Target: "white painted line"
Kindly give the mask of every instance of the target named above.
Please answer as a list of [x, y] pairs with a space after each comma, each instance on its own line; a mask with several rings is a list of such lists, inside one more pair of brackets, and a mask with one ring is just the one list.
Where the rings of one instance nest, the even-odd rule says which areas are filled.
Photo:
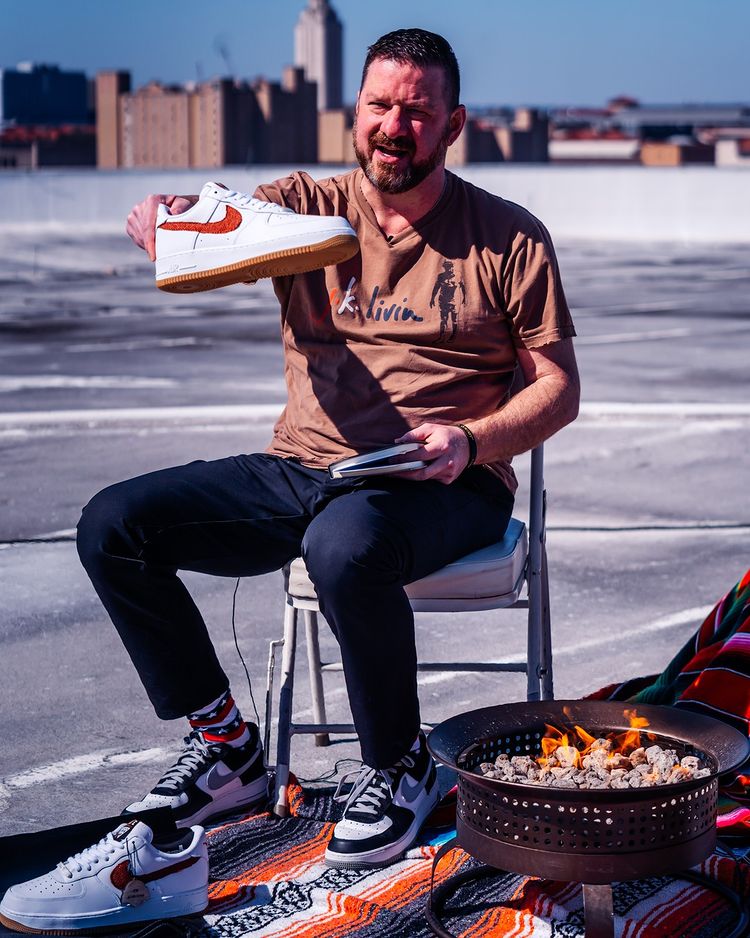
[[750, 415], [750, 402], [622, 402], [589, 402], [581, 403], [580, 415], [586, 417], [637, 416], [681, 416], [698, 417], [729, 416], [738, 415], [745, 416]]
[[[692, 623], [696, 629], [704, 620], [713, 607], [708, 605], [688, 608], [676, 613], [666, 615], [642, 626], [629, 629], [623, 637], [623, 642], [631, 643], [634, 637], [661, 631], [681, 625]], [[612, 646], [618, 644], [612, 636], [598, 637], [567, 645], [553, 644], [553, 661], [571, 655], [576, 655], [583, 651], [603, 646]], [[419, 686], [446, 682], [458, 676], [462, 676], [462, 672], [434, 672], [418, 678]], [[502, 660], [511, 663], [523, 663], [526, 659], [526, 653], [508, 656]]]
[[215, 343], [212, 339], [192, 337], [182, 337], [184, 338], [161, 339], [148, 339], [125, 341], [114, 341], [110, 342], [104, 341], [72, 344], [65, 346], [65, 351], [70, 352], [123, 351], [148, 350], [154, 348], [172, 348], [202, 346], [211, 346]]
[[686, 328], [674, 328], [663, 330], [639, 333], [635, 332], [590, 336], [578, 336], [575, 341], [576, 346], [587, 345], [595, 345], [629, 343], [674, 338], [686, 337], [693, 334], [693, 330]]
[[156, 423], [167, 421], [193, 421], [197, 420], [224, 421], [230, 420], [261, 421], [276, 418], [285, 404], [281, 403], [240, 405], [211, 405], [73, 410], [16, 412], [0, 413], [0, 426], [34, 426], [112, 424], [130, 422]]
[[79, 775], [105, 768], [137, 765], [157, 761], [166, 760], [169, 754], [168, 750], [156, 747], [144, 750], [120, 752], [113, 750], [107, 750], [78, 756], [44, 765], [10, 776], [0, 779], [0, 810], [15, 791], [23, 790], [36, 785], [59, 781], [74, 775]]
[[144, 378], [124, 375], [104, 376], [35, 375], [22, 375], [16, 377], [0, 378], [0, 392], [7, 393], [21, 390], [58, 389], [137, 389], [170, 388], [178, 386], [179, 381], [163, 378]]
[[608, 345], [613, 344], [620, 345], [624, 342], [650, 342], [654, 339], [679, 339], [693, 334], [693, 329], [663, 329], [653, 332], [613, 332], [607, 335], [587, 335], [577, 336], [576, 345]]
[[[680, 625], [693, 624], [695, 629], [702, 624], [713, 606], [699, 606], [685, 609], [679, 612], [660, 617], [642, 626], [631, 629], [623, 637], [623, 642], [631, 643], [633, 637], [666, 630]], [[615, 645], [617, 641], [610, 636], [600, 637], [562, 646], [553, 644], [553, 661], [594, 648]], [[418, 686], [422, 687], [449, 682], [457, 678], [463, 678], [467, 672], [454, 671], [418, 673]], [[326, 692], [326, 701], [344, 696], [346, 691], [344, 686], [338, 686]], [[507, 663], [522, 663], [526, 661], [526, 653], [504, 656], [503, 661]], [[312, 708], [300, 712], [297, 717], [312, 716]], [[591, 687], [592, 692], [597, 688]]]

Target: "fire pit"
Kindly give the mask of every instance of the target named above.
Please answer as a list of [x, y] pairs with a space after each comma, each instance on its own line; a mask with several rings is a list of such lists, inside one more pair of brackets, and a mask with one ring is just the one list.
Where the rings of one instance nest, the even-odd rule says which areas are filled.
[[[645, 788], [607, 789], [552, 788], [506, 781], [477, 774], [480, 764], [494, 761], [498, 755], [540, 756], [547, 725], [572, 729], [578, 723], [594, 736], [631, 728], [621, 703], [576, 700], [527, 702], [474, 710], [443, 722], [429, 736], [428, 745], [436, 759], [458, 772], [457, 845], [495, 869], [584, 884], [587, 936], [613, 934], [611, 883], [683, 871], [705, 859], [715, 847], [718, 776], [739, 766], [749, 756], [750, 742], [741, 733], [714, 719], [672, 707], [638, 706], [638, 714], [648, 720], [647, 732], [656, 736], [659, 743], [677, 751], [678, 756], [694, 755], [711, 770], [709, 776]], [[427, 916], [436, 934], [448, 935], [435, 916], [435, 901], [431, 901]]]

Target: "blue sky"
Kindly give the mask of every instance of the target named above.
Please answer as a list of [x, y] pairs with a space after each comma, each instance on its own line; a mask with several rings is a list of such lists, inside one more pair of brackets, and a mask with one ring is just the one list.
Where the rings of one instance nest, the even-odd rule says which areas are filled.
[[[355, 98], [364, 50], [379, 35], [397, 27], [420, 26], [443, 33], [453, 45], [462, 69], [464, 102], [471, 104], [602, 104], [610, 97], [624, 92], [647, 102], [737, 102], [750, 100], [747, 42], [750, 35], [750, 0], [450, 0], [332, 0], [345, 26], [345, 93], [348, 100]], [[218, 48], [226, 48], [235, 75], [279, 77], [282, 67], [293, 60], [293, 27], [304, 0], [59, 0], [0, 0], [0, 67], [10, 67], [25, 59], [93, 73], [100, 68], [130, 68], [137, 86], [152, 78], [176, 82], [226, 73]]]

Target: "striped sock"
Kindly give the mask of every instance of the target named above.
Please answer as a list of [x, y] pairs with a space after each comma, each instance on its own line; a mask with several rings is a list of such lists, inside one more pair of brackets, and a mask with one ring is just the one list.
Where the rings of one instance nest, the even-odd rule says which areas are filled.
[[233, 747], [239, 747], [247, 743], [250, 738], [249, 729], [236, 705], [229, 688], [225, 693], [204, 708], [188, 715], [188, 719], [192, 728], [200, 733], [205, 743], [224, 743]]

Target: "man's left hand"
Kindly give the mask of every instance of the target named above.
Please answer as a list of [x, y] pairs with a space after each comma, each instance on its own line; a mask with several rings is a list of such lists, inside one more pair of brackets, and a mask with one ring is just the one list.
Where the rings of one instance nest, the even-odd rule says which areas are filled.
[[417, 481], [432, 479], [447, 485], [455, 481], [468, 464], [470, 455], [469, 442], [463, 430], [456, 426], [430, 423], [425, 423], [410, 431], [393, 442], [398, 443], [417, 442], [422, 445], [419, 449], [404, 455], [404, 461], [423, 460], [428, 461], [429, 465], [423, 468], [403, 473], [402, 477]]

